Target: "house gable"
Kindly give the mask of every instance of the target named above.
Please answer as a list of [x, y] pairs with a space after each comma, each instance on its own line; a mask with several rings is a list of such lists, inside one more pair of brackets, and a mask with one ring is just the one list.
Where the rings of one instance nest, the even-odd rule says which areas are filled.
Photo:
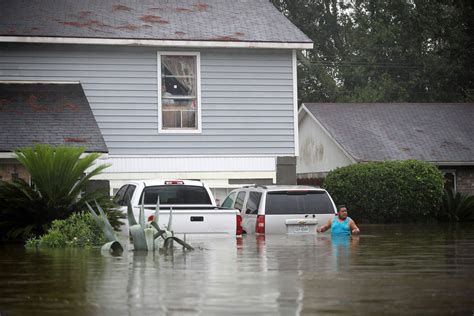
[[299, 112], [299, 129], [300, 155], [297, 161], [297, 173], [300, 177], [304, 174], [308, 175], [312, 174], [316, 174], [320, 177], [331, 170], [352, 164], [356, 161], [340, 146], [328, 132], [308, 110], [303, 104]]
[[[296, 49], [312, 48], [312, 41], [299, 30], [267, 0], [235, 0], [123, 1], [119, 4], [106, 0], [85, 2], [64, 0], [59, 8], [56, 1], [19, 0], [18, 2], [2, 2], [0, 12], [0, 80], [8, 81], [59, 82], [69, 81], [80, 82], [109, 151], [108, 163], [114, 164], [103, 176], [112, 180], [114, 189], [126, 179], [168, 177], [213, 179], [215, 185], [227, 188], [230, 184], [229, 179], [275, 179], [276, 158], [280, 156], [296, 156], [298, 150], [296, 66]], [[165, 117], [159, 107], [160, 93], [162, 79], [158, 71], [158, 55], [170, 53], [194, 53], [200, 59], [199, 124], [195, 131], [167, 132], [159, 128], [160, 121]]]

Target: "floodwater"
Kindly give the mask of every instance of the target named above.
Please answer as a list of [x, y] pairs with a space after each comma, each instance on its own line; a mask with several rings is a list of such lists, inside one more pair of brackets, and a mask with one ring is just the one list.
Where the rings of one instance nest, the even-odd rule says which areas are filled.
[[240, 239], [228, 237], [215, 237], [187, 240], [198, 249], [188, 252], [176, 248], [173, 254], [136, 253], [127, 250], [120, 258], [101, 254], [99, 249], [81, 250], [26, 250], [20, 246], [0, 246], [0, 315], [219, 315], [250, 314], [273, 315], [450, 315], [474, 315], [474, 225], [448, 226], [402, 225], [361, 225], [361, 237], [351, 239], [332, 239], [329, 233], [299, 236], [275, 235], [260, 237], [250, 235]]

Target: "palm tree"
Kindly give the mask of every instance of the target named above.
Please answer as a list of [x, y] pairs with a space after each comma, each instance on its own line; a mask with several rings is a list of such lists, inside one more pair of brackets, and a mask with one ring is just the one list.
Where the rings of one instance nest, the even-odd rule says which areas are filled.
[[[95, 161], [99, 157], [98, 153], [88, 154], [81, 158], [85, 148], [62, 147], [52, 147], [48, 145], [37, 145], [33, 147], [23, 148], [15, 152], [16, 159], [27, 169], [33, 182], [30, 184], [21, 179], [16, 180], [11, 183], [0, 180], [0, 237], [10, 239], [24, 239], [45, 233], [53, 220], [66, 218], [74, 212], [86, 210], [86, 203], [95, 199], [110, 207], [111, 203], [107, 193], [100, 191], [84, 193], [89, 180], [103, 171], [108, 165], [93, 166]], [[118, 213], [116, 212], [111, 216], [116, 218]], [[113, 224], [117, 224], [117, 220], [112, 220]]]
[[451, 190], [445, 190], [444, 193], [441, 206], [439, 212], [438, 219], [442, 221], [457, 222], [474, 221], [474, 196], [466, 193], [457, 192], [455, 193]]

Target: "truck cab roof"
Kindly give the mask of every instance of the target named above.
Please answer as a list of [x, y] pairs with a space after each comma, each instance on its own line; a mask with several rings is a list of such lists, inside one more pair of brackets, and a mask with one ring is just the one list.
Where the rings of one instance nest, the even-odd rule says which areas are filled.
[[203, 182], [196, 180], [174, 179], [145, 179], [143, 180], [137, 180], [126, 182], [128, 183], [132, 183], [138, 185], [144, 184], [146, 186], [169, 185], [179, 185], [200, 186], [206, 186]]

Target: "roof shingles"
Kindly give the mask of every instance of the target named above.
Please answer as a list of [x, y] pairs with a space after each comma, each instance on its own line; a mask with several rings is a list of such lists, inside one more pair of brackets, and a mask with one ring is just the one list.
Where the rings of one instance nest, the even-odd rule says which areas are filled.
[[225, 41], [311, 43], [313, 42], [285, 17], [267, 0], [143, 0], [139, 1], [129, 0], [90, 0], [86, 1], [68, 0], [14, 0], [0, 0], [0, 35], [7, 36], [68, 37], [93, 38], [174, 40]]
[[328, 131], [335, 140], [357, 161], [375, 161], [416, 159], [434, 162], [474, 162], [474, 104], [470, 103], [461, 104], [449, 103], [349, 103], [343, 104], [315, 103], [311, 104], [305, 103], [306, 107], [311, 113]]
[[30, 146], [40, 143], [80, 147], [85, 147], [87, 152], [109, 152], [80, 84], [11, 84], [1, 83], [0, 90], [0, 152], [9, 152], [22, 147]]

